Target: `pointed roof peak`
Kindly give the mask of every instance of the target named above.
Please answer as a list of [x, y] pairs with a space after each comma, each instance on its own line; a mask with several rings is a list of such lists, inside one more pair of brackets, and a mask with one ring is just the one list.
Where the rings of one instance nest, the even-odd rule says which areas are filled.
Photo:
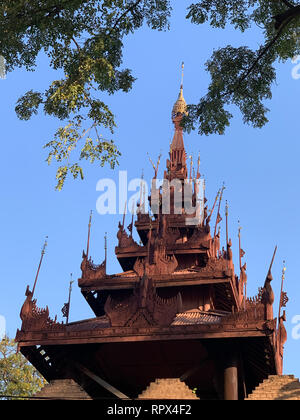
[[182, 63], [182, 76], [180, 90], [177, 101], [175, 103], [173, 107], [172, 113], [172, 117], [173, 121], [178, 115], [188, 115], [187, 110], [187, 105], [183, 95], [183, 90], [184, 70], [184, 63]]

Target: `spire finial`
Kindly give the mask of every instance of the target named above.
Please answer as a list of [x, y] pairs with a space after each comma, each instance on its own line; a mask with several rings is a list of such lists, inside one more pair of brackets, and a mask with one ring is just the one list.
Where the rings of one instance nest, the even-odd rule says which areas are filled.
[[229, 237], [228, 232], [228, 220], [229, 210], [228, 201], [226, 200], [225, 210], [226, 224], [226, 238], [227, 254], [228, 252]]
[[182, 70], [181, 77], [181, 81], [180, 92], [177, 100], [173, 108], [172, 114], [172, 118], [174, 121], [174, 118], [178, 116], [178, 114], [184, 115], [188, 115], [187, 110], [187, 105], [185, 100], [183, 96], [183, 92], [184, 72], [184, 62], [182, 62], [181, 69]]
[[91, 209], [90, 214], [88, 228], [88, 232], [87, 247], [86, 256], [88, 260], [89, 254], [90, 238], [91, 229], [92, 219], [93, 212]]
[[181, 84], [181, 89], [183, 89], [184, 75], [184, 62], [182, 62], [181, 69], [182, 67], [182, 71]]
[[37, 272], [34, 284], [32, 291], [32, 297], [34, 294], [37, 282], [39, 276], [40, 270], [42, 263], [46, 250], [46, 248], [48, 244], [48, 237], [47, 235], [41, 252], [41, 256]]
[[37, 271], [34, 283], [32, 290], [32, 297], [34, 294], [35, 288], [37, 283], [40, 272], [40, 271], [46, 250], [48, 243], [48, 237], [47, 235], [41, 252], [41, 256], [39, 265]]
[[283, 262], [282, 276], [281, 278], [282, 280], [281, 285], [281, 289], [279, 303], [279, 310], [277, 322], [277, 335], [279, 332], [279, 327], [281, 315], [281, 309], [286, 306], [289, 300], [286, 292], [283, 291], [283, 287], [285, 279], [285, 274], [286, 270], [285, 259]]
[[105, 274], [107, 274], [107, 232], [105, 232], [104, 241], [105, 258]]

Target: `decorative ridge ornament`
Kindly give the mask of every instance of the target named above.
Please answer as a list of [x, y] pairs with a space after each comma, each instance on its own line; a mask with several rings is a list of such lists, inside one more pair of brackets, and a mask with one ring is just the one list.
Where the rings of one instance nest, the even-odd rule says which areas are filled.
[[[48, 306], [42, 309], [37, 307], [37, 299], [32, 299], [33, 295], [28, 286], [25, 293], [26, 299], [21, 309], [20, 316], [22, 321], [21, 332], [33, 331], [54, 330], [60, 330], [64, 329], [64, 325], [57, 322], [57, 316], [53, 321], [49, 316], [49, 310]], [[17, 333], [18, 336], [19, 329]]]
[[180, 293], [171, 298], [163, 299], [157, 294], [155, 285], [152, 279], [144, 273], [139, 282], [134, 290], [132, 295], [122, 301], [115, 300], [110, 294], [105, 304], [105, 313], [110, 321], [111, 327], [135, 327], [164, 326], [170, 326], [176, 316], [182, 309], [182, 302]]
[[79, 283], [83, 285], [83, 284], [87, 284], [92, 281], [105, 279], [106, 275], [106, 263], [105, 259], [100, 265], [95, 265], [90, 257], [89, 259], [83, 250], [83, 253], [81, 267], [82, 275], [80, 280], [79, 278]]
[[288, 301], [287, 293], [283, 291], [283, 287], [285, 279], [285, 274], [286, 270], [285, 261], [283, 261], [283, 265], [281, 281], [281, 290], [280, 295], [279, 310], [277, 323], [276, 338], [276, 357], [277, 369], [281, 375], [283, 371], [283, 366], [284, 346], [287, 340], [287, 332], [284, 324], [286, 321], [286, 311], [284, 310], [281, 316], [281, 311], [284, 306], [285, 308]]
[[277, 250], [277, 246], [276, 245], [273, 255], [267, 275], [263, 289], [262, 296], [262, 303], [264, 303], [265, 307], [265, 312], [266, 320], [272, 320], [273, 318], [273, 306], [275, 298], [271, 283], [273, 281], [273, 277], [271, 272], [273, 264]]
[[69, 322], [70, 307], [71, 301], [72, 285], [74, 282], [72, 277], [72, 273], [71, 272], [70, 278], [69, 291], [68, 302], [64, 304], [64, 305], [61, 311], [64, 318], [65, 317], [66, 319], [66, 324], [70, 323]]
[[173, 107], [172, 114], [172, 119], [176, 118], [179, 115], [177, 114], [184, 115], [188, 115], [187, 109], [187, 105], [185, 100], [183, 96], [183, 87], [184, 67], [184, 63], [182, 63], [182, 80], [179, 94], [178, 98]]

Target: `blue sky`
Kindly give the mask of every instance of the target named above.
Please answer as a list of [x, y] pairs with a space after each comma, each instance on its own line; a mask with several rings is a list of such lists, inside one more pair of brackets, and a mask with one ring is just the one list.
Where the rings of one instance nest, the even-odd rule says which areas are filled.
[[[0, 80], [1, 159], [0, 170], [1, 194], [1, 219], [0, 314], [6, 317], [8, 334], [13, 337], [20, 324], [19, 314], [27, 284], [32, 286], [45, 236], [49, 235], [49, 243], [36, 291], [39, 307], [49, 306], [51, 316], [61, 318], [61, 308], [67, 299], [70, 274], [76, 279], [80, 277], [81, 253], [86, 244], [89, 213], [92, 208], [94, 212], [90, 252], [96, 264], [102, 262], [104, 255], [104, 233], [108, 231], [108, 272], [113, 273], [122, 271], [114, 256], [119, 216], [100, 216], [95, 213], [96, 201], [99, 195], [95, 188], [98, 180], [107, 177], [118, 180], [118, 170], [127, 170], [129, 179], [140, 177], [143, 169], [147, 180], [154, 174], [146, 153], [155, 161], [161, 150], [163, 154], [161, 172], [164, 166], [173, 132], [171, 110], [179, 91], [181, 61], [185, 62], [184, 95], [188, 103], [195, 103], [206, 91], [210, 79], [203, 66], [214, 49], [228, 44], [258, 46], [261, 40], [257, 28], [242, 34], [229, 29], [213, 30], [207, 26], [194, 26], [185, 20], [185, 2], [179, 2], [174, 11], [169, 32], [156, 32], [143, 28], [125, 40], [124, 67], [132, 68], [137, 81], [129, 94], [120, 93], [103, 97], [116, 115], [118, 127], [114, 136], [122, 155], [119, 168], [115, 171], [95, 166], [85, 166], [85, 181], [67, 181], [62, 193], [54, 190], [56, 166], [50, 167], [45, 163], [46, 155], [43, 145], [50, 140], [59, 123], [53, 119], [40, 114], [28, 122], [19, 121], [13, 110], [18, 97], [30, 89], [44, 90], [57, 75], [49, 67], [47, 56], [40, 54], [37, 72], [31, 73], [21, 69], [9, 74], [5, 80]], [[246, 253], [249, 295], [255, 295], [264, 282], [275, 244], [278, 250], [273, 269], [273, 288], [278, 297], [280, 289], [282, 261], [286, 260], [287, 267], [285, 288], [289, 295], [287, 328], [289, 337], [286, 345], [284, 371], [300, 377], [298, 358], [300, 342], [292, 338], [292, 318], [300, 312], [300, 286], [298, 282], [299, 258], [298, 244], [300, 199], [299, 194], [299, 102], [300, 80], [293, 79], [291, 73], [295, 65], [290, 61], [277, 65], [278, 77], [273, 89], [273, 98], [268, 103], [270, 123], [261, 130], [243, 125], [239, 111], [233, 108], [234, 120], [224, 136], [200, 137], [197, 133], [185, 134], [185, 143], [188, 154], [201, 155], [201, 173], [205, 176], [207, 197], [211, 206], [217, 191], [224, 181], [226, 185], [225, 198], [229, 203], [230, 233], [233, 243], [236, 270], [238, 267], [238, 219], [242, 227], [242, 246]], [[70, 317], [72, 321], [93, 316], [75, 283]], [[224, 245], [224, 226], [222, 239]]]

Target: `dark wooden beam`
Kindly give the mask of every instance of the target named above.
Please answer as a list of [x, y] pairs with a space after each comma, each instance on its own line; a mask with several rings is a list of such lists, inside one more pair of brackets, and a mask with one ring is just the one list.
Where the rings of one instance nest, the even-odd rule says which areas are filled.
[[133, 333], [125, 335], [110, 332], [110, 335], [100, 335], [95, 332], [90, 332], [90, 334], [84, 334], [84, 330], [79, 334], [75, 332], [73, 336], [71, 332], [58, 334], [49, 332], [47, 335], [44, 333], [30, 333], [29, 338], [23, 337], [19, 344], [20, 347], [33, 346], [37, 344], [45, 345], [76, 344], [83, 344], [129, 342], [156, 341], [182, 340], [205, 339], [245, 338], [264, 337], [265, 333], [259, 330], [255, 327], [247, 329], [239, 330], [238, 327], [226, 330], [212, 331], [213, 330], [207, 331], [202, 330], [197, 331], [189, 329], [186, 325], [183, 332], [181, 326], [177, 333], [174, 330], [171, 334], [166, 331], [164, 333], [149, 329], [147, 333], [142, 331], [138, 335]]
[[81, 372], [97, 383], [99, 385], [120, 399], [130, 399], [130, 398], [104, 380], [95, 374], [85, 367], [78, 363], [74, 364], [78, 369]]
[[184, 382], [186, 380], [198, 372], [201, 367], [204, 367], [202, 366], [210, 360], [208, 359], [207, 359], [200, 361], [199, 364], [198, 364], [192, 368], [188, 370], [180, 377], [180, 381]]

